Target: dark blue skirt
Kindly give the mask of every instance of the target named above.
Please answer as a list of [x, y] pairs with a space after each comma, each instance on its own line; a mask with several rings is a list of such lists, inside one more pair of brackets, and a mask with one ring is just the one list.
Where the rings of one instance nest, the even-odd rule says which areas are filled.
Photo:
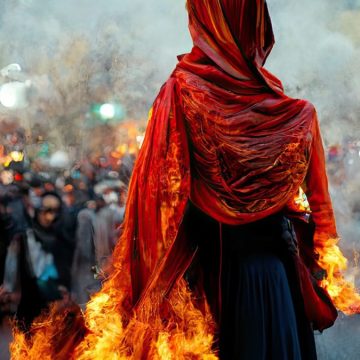
[[227, 254], [226, 260], [223, 264], [222, 287], [222, 307], [220, 329], [220, 339], [221, 359], [242, 359], [246, 360], [285, 359], [302, 360], [295, 313], [284, 265], [274, 254], [253, 254], [239, 259], [236, 254]]
[[199, 262], [202, 273], [201, 280], [219, 326], [218, 346], [221, 360], [313, 360], [317, 359], [313, 331], [305, 315], [302, 296], [287, 244], [282, 241], [282, 231], [283, 215], [279, 214], [252, 224], [237, 226], [220, 225], [191, 205], [188, 213], [190, 217], [189, 230], [199, 247]]

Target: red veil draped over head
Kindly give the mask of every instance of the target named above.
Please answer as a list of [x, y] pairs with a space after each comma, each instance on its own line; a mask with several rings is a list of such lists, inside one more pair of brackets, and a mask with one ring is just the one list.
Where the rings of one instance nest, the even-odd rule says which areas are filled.
[[183, 110], [193, 154], [191, 195], [192, 201], [206, 213], [221, 222], [229, 224], [240, 224], [254, 221], [280, 210], [298, 190], [306, 175], [312, 138], [312, 128], [316, 116], [313, 106], [306, 101], [290, 99], [283, 94], [281, 82], [262, 67], [275, 41], [265, 1], [211, 1], [201, 2], [189, 1], [188, 5], [190, 17], [190, 29], [195, 46], [192, 52], [182, 58], [173, 76], [177, 79]]
[[[180, 279], [193, 259], [195, 251], [188, 246], [186, 232], [182, 226], [186, 205], [189, 199], [204, 212], [221, 223], [237, 225], [258, 220], [290, 206], [302, 184], [307, 181], [310, 189], [308, 194], [316, 225], [316, 238], [337, 238], [331, 203], [328, 193], [323, 151], [315, 109], [309, 102], [290, 98], [284, 94], [281, 81], [262, 67], [275, 41], [265, 0], [188, 0], [189, 28], [195, 45], [190, 53], [179, 57], [179, 63], [169, 79], [163, 86], [151, 110], [145, 138], [130, 184], [123, 234], [114, 254], [114, 274], [105, 286], [116, 286], [125, 290], [130, 308], [141, 309], [148, 299], [168, 294], [175, 282]], [[336, 317], [333, 307], [323, 309], [307, 278], [303, 288], [319, 307], [308, 311], [319, 328], [329, 326]]]
[[[188, 0], [189, 26], [194, 45], [191, 53], [179, 57], [179, 63], [169, 79], [163, 86], [151, 110], [145, 139], [136, 164], [130, 185], [123, 234], [114, 254], [114, 271], [107, 285], [125, 290], [127, 302], [132, 309], [142, 309], [149, 300], [168, 294], [175, 282], [180, 279], [193, 259], [195, 251], [188, 246], [186, 232], [182, 226], [186, 205], [189, 199], [204, 212], [221, 223], [237, 225], [258, 220], [290, 206], [303, 183], [308, 179], [310, 190], [308, 195], [312, 204], [317, 233], [325, 234], [326, 239], [337, 237], [330, 198], [328, 194], [323, 152], [315, 109], [309, 102], [290, 98], [284, 94], [281, 81], [262, 67], [275, 41], [265, 0]], [[336, 317], [333, 307], [323, 309], [307, 278], [303, 289], [310, 292], [319, 307], [308, 311], [319, 328], [329, 326]]]
[[[179, 63], [167, 82], [163, 86], [151, 109], [145, 139], [135, 166], [129, 189], [123, 232], [113, 256], [113, 271], [95, 300], [106, 299], [103, 311], [91, 307], [95, 317], [109, 309], [136, 315], [138, 321], [152, 323], [155, 328], [164, 322], [165, 315], [160, 316], [161, 322], [151, 321], [156, 314], [164, 311], [173, 293], [186, 285], [182, 279], [196, 252], [189, 244], [183, 221], [189, 199], [204, 212], [221, 223], [236, 225], [255, 221], [287, 208], [299, 212], [293, 201], [301, 186], [305, 183], [315, 225], [314, 247], [309, 253], [328, 248], [328, 240], [337, 238], [331, 202], [328, 192], [322, 144], [315, 109], [309, 102], [290, 98], [284, 94], [281, 82], [263, 67], [274, 43], [271, 22], [265, 0], [188, 0], [189, 28], [195, 45], [190, 53], [179, 57]], [[299, 278], [306, 302], [305, 306], [310, 320], [319, 329], [331, 326], [337, 314], [325, 292], [314, 292], [309, 272], [299, 258]], [[172, 305], [181, 303], [186, 298], [176, 295]], [[87, 318], [93, 318], [88, 309]], [[329, 249], [336, 245], [333, 240]]]

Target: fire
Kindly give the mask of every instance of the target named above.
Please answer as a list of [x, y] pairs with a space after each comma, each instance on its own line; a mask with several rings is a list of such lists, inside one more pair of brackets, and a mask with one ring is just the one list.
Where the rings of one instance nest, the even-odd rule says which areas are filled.
[[319, 255], [319, 265], [327, 272], [327, 276], [325, 280], [323, 280], [321, 285], [326, 289], [333, 300], [336, 307], [343, 312], [348, 315], [359, 313], [360, 309], [360, 295], [358, 294], [353, 281], [349, 281], [342, 275], [347, 269], [347, 259], [345, 258], [337, 244], [340, 239], [329, 239], [323, 248], [318, 249]]
[[165, 333], [160, 333], [159, 336], [158, 340], [156, 344], [156, 348], [160, 358], [164, 360], [173, 360], [174, 358], [171, 351], [169, 341], [169, 334]]
[[[74, 306], [59, 303], [52, 306], [49, 313], [36, 320], [29, 334], [25, 334], [15, 329], [11, 352], [13, 360], [28, 360], [47, 359], [66, 360], [70, 359], [87, 360], [98, 360], [102, 359], [119, 360], [141, 359], [158, 360], [178, 360], [193, 359], [214, 360], [218, 359], [214, 344], [215, 325], [204, 295], [190, 291], [184, 278], [178, 281], [167, 296], [155, 288], [132, 310], [126, 305], [130, 290], [126, 287], [131, 283], [129, 267], [123, 260], [123, 255], [126, 251], [126, 246], [121, 246], [116, 249], [114, 268], [110, 276], [104, 283], [102, 290], [91, 299], [84, 314]], [[338, 239], [329, 239], [319, 250], [319, 264], [328, 274], [321, 284], [329, 293], [338, 309], [347, 314], [360, 313], [360, 296], [357, 292], [353, 283], [345, 279], [342, 274], [347, 268], [347, 261], [338, 247]], [[308, 211], [308, 205], [305, 194], [301, 191], [295, 204], [302, 207], [302, 211]]]
[[[219, 359], [213, 349], [215, 326], [209, 309], [205, 302], [205, 309], [200, 310], [191, 291], [187, 287], [185, 280], [179, 281], [165, 301], [159, 294], [153, 294], [136, 310], [130, 313], [121, 305], [126, 296], [117, 285], [117, 278], [115, 276], [107, 280], [102, 290], [91, 299], [84, 315], [76, 308], [54, 303], [47, 316], [43, 316], [35, 322], [29, 334], [14, 330], [14, 340], [11, 346], [12, 359], [17, 360], [53, 359], [60, 360], [76, 359], [81, 360], [98, 360], [102, 359], [119, 360], [141, 359], [162, 360], [200, 359], [207, 360]], [[337, 245], [338, 239], [333, 239], [328, 241], [320, 253], [319, 263], [327, 272], [327, 278], [322, 282], [322, 286], [327, 289], [338, 309], [347, 314], [360, 312], [360, 298], [353, 284], [345, 279], [341, 274], [347, 267], [347, 261]]]
[[85, 315], [86, 326], [89, 330], [89, 333], [77, 348], [76, 351], [76, 358], [81, 359], [100, 359], [102, 355], [106, 354], [107, 358], [112, 359], [126, 359], [128, 358], [122, 355], [125, 349], [121, 346], [121, 339], [124, 333], [122, 321], [120, 313], [116, 311], [116, 307], [110, 296], [105, 293], [99, 293], [88, 303]]
[[[142, 354], [148, 354], [146, 358], [155, 360], [188, 359], [204, 359], [213, 360], [217, 359], [211, 349], [213, 342], [213, 327], [210, 311], [206, 308], [206, 315], [196, 308], [192, 300], [192, 295], [182, 280], [167, 300], [166, 317], [155, 310], [162, 307], [154, 305], [159, 302], [158, 296], [151, 297], [136, 311], [129, 317], [125, 310], [118, 307], [119, 299], [123, 299], [122, 294], [112, 289], [110, 294], [100, 293], [93, 298], [88, 305], [85, 316], [87, 326], [90, 331], [75, 351], [75, 358], [81, 360], [110, 359], [118, 360], [133, 359], [140, 359]], [[124, 314], [123, 319], [120, 314]]]
[[[214, 325], [208, 306], [204, 311], [200, 311], [195, 304], [192, 294], [183, 280], [177, 284], [166, 301], [161, 314], [157, 311], [161, 306], [154, 305], [164, 301], [156, 295], [152, 296], [136, 311], [130, 314], [120, 305], [125, 297], [121, 291], [113, 287], [110, 279], [103, 290], [94, 296], [87, 306], [86, 313], [80, 316], [86, 323], [69, 324], [69, 310], [65, 316], [60, 313], [58, 306], [54, 305], [47, 318], [43, 317], [36, 321], [32, 328], [30, 337], [16, 330], [11, 348], [12, 359], [33, 360], [40, 358], [46, 360], [50, 359], [63, 360], [73, 359], [86, 360], [98, 360], [103, 359], [118, 360], [143, 359], [160, 360], [197, 359], [214, 360], [218, 359], [212, 348], [213, 342]], [[145, 359], [142, 354], [147, 354]]]
[[[322, 245], [315, 248], [319, 255], [318, 261], [321, 268], [326, 269], [327, 276], [321, 283], [322, 287], [327, 290], [333, 301], [336, 307], [347, 315], [351, 315], [360, 312], [360, 297], [354, 284], [354, 279], [347, 279], [342, 275], [346, 273], [348, 266], [348, 262], [342, 253], [338, 245], [339, 239], [326, 239], [322, 238], [317, 242]], [[289, 203], [290, 209], [301, 214], [311, 214], [311, 210], [309, 202], [305, 193], [300, 186], [299, 192], [294, 198], [292, 203]]]
[[61, 360], [68, 360], [72, 349], [84, 336], [86, 332], [83, 321], [82, 315], [78, 307], [65, 303], [60, 302], [52, 304], [48, 314], [41, 315], [34, 323], [29, 333], [20, 332], [15, 326], [13, 331], [14, 339], [10, 346], [11, 358], [16, 359], [34, 360], [37, 359], [48, 360], [52, 359]]

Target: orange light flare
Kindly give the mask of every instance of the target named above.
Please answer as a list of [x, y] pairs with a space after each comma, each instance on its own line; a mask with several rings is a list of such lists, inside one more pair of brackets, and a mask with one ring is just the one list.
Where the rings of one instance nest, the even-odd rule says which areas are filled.
[[329, 239], [323, 247], [317, 248], [319, 255], [319, 264], [327, 273], [326, 279], [322, 281], [321, 286], [326, 289], [333, 300], [336, 307], [341, 311], [347, 315], [350, 315], [360, 313], [360, 295], [355, 286], [355, 276], [359, 270], [356, 266], [351, 273], [347, 273], [348, 264], [348, 260], [345, 258], [337, 244], [338, 244], [339, 239]]

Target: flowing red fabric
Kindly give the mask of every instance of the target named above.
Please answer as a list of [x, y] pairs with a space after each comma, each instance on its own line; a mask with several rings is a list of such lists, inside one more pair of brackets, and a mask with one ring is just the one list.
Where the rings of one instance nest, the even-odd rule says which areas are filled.
[[[204, 212], [221, 223], [236, 225], [255, 221], [286, 208], [307, 179], [310, 184], [309, 200], [313, 203], [318, 227], [322, 232], [337, 236], [327, 185], [322, 146], [315, 109], [309, 102], [290, 98], [285, 95], [280, 81], [262, 67], [275, 41], [265, 0], [188, 0], [189, 28], [195, 45], [191, 53], [182, 56], [174, 72], [162, 88], [152, 108], [144, 142], [131, 179], [123, 234], [114, 256], [114, 266], [118, 268], [111, 277], [118, 286], [127, 292], [129, 305], [138, 309], [153, 295], [165, 296], [189, 265], [196, 251], [189, 246], [182, 224], [188, 199]], [[316, 320], [320, 329], [330, 325], [337, 315], [321, 305], [311, 306], [310, 316], [326, 314]], [[305, 291], [310, 290], [307, 270], [299, 267], [300, 278], [305, 279]], [[317, 216], [318, 211], [327, 212], [327, 216]], [[314, 176], [308, 176], [312, 168]], [[316, 294], [310, 294], [315, 300]]]
[[[183, 276], [196, 255], [196, 250], [190, 242], [186, 226], [186, 207], [189, 199], [204, 212], [221, 223], [237, 225], [255, 221], [282, 210], [298, 219], [304, 219], [309, 211], [298, 204], [297, 195], [302, 187], [308, 198], [315, 227], [310, 237], [306, 222], [298, 222], [296, 228], [299, 239], [300, 250], [294, 261], [308, 319], [317, 330], [332, 326], [337, 313], [328, 294], [310, 274], [321, 265], [331, 274], [335, 285], [334, 300], [346, 311], [360, 299], [353, 286], [342, 277], [340, 262], [347, 262], [336, 245], [337, 235], [333, 211], [329, 194], [325, 166], [325, 157], [315, 109], [309, 102], [290, 98], [284, 94], [281, 82], [263, 67], [274, 43], [274, 38], [267, 6], [265, 0], [188, 0], [189, 27], [195, 46], [190, 53], [180, 57], [177, 67], [162, 88], [152, 107], [145, 138], [131, 179], [122, 234], [113, 256], [113, 269], [102, 289], [89, 304], [85, 317], [91, 331], [78, 346], [77, 335], [73, 344], [81, 359], [92, 359], [95, 349], [103, 356], [104, 345], [109, 354], [124, 354], [124, 358], [154, 358], [152, 351], [163, 331], [176, 342], [180, 335], [183, 342], [172, 344], [173, 350], [182, 346], [180, 358], [196, 357], [212, 353], [213, 320], [202, 296], [193, 297], [187, 288]], [[20, 357], [33, 348], [38, 358], [38, 349], [47, 348], [50, 342], [42, 339], [58, 339], [45, 325], [43, 338], [41, 332], [34, 343], [38, 348], [18, 337]], [[201, 342], [196, 351], [183, 345], [188, 339]], [[57, 335], [56, 321], [52, 332]], [[115, 328], [110, 323], [118, 318]], [[200, 287], [195, 294], [202, 295]]]

